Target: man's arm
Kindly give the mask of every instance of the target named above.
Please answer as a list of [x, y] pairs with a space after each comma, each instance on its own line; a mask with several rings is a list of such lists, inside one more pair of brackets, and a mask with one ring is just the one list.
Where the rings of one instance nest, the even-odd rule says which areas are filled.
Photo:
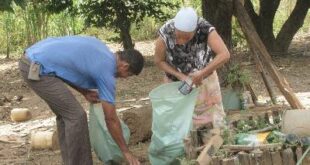
[[126, 144], [125, 140], [123, 136], [123, 132], [122, 131], [120, 122], [116, 112], [115, 106], [107, 102], [103, 101], [102, 102], [102, 107], [104, 112], [106, 124], [109, 131], [114, 140], [117, 144], [122, 152], [124, 156], [130, 165], [138, 165], [140, 164], [138, 160], [131, 154]]
[[168, 64], [166, 61], [166, 47], [164, 42], [162, 38], [158, 37], [155, 43], [155, 62], [158, 67], [164, 71], [175, 76], [176, 77], [180, 80], [186, 80], [187, 78], [188, 77], [184, 74], [180, 72], [179, 72]]
[[89, 89], [84, 89], [76, 86], [68, 82], [67, 83], [68, 85], [76, 90], [80, 93], [85, 96], [88, 90]]
[[98, 92], [89, 90], [87, 89], [81, 88], [74, 85], [70, 83], [66, 83], [69, 85], [80, 93], [84, 96], [86, 100], [92, 103], [98, 103], [99, 101], [99, 99]]
[[202, 80], [208, 76], [214, 71], [228, 61], [230, 57], [230, 54], [226, 46], [221, 38], [215, 30], [209, 34], [207, 41], [206, 41], [215, 54], [215, 58], [203, 69], [192, 74], [191, 73], [193, 83], [197, 85], [200, 85]]

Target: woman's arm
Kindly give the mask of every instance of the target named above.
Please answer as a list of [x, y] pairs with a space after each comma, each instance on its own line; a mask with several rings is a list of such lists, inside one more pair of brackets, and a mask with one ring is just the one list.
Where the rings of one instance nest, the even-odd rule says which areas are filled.
[[187, 78], [188, 77], [184, 74], [180, 72], [179, 72], [168, 64], [166, 61], [166, 47], [164, 42], [162, 38], [158, 37], [155, 43], [155, 64], [162, 70], [172, 75], [173, 75], [180, 80], [186, 80]]
[[215, 30], [211, 32], [210, 33], [206, 42], [214, 53], [215, 53], [215, 57], [205, 68], [190, 75], [194, 84], [199, 85], [201, 84], [202, 80], [211, 74], [218, 68], [220, 67], [229, 60], [230, 56], [230, 54], [226, 46], [221, 38], [218, 33]]

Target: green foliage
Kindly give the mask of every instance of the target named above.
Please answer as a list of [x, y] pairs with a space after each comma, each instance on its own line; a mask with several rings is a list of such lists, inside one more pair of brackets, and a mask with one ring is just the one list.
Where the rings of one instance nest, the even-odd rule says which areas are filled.
[[237, 129], [237, 133], [245, 133], [251, 130], [252, 129], [251, 125], [250, 121], [251, 123], [251, 120], [241, 120], [237, 122], [237, 126], [236, 129]]
[[[120, 41], [119, 28], [112, 26], [106, 22], [102, 21], [104, 27], [109, 28], [85, 28], [85, 23], [77, 11], [81, 12], [79, 2], [90, 3], [89, 0], [82, 1], [78, 0], [0, 0], [0, 11], [14, 11], [8, 16], [7, 12], [0, 12], [0, 53], [6, 53], [8, 44], [10, 47], [10, 51], [17, 51], [21, 52], [24, 48], [42, 38], [49, 36], [54, 36], [78, 34], [93, 35], [105, 40], [113, 42]], [[183, 4], [181, 0], [161, 1], [149, 0], [145, 1], [139, 0], [109, 1], [105, 0], [95, 1], [93, 0], [95, 4], [102, 4], [109, 3], [111, 5], [101, 6], [92, 5], [99, 10], [103, 9], [98, 15], [102, 14], [105, 17], [110, 17], [111, 20], [116, 20], [118, 11], [125, 13], [126, 17], [131, 17], [135, 14], [139, 19], [135, 20], [123, 21], [124, 23], [129, 22], [130, 33], [135, 41], [154, 39], [158, 28], [167, 20], [173, 17], [176, 12], [176, 7], [170, 9], [169, 5], [157, 5], [161, 2], [170, 3], [175, 6], [182, 5], [192, 6], [196, 9], [198, 13], [201, 13], [201, 0], [183, 1], [188, 3]], [[277, 34], [284, 22], [288, 17], [294, 7], [296, 0], [283, 0], [280, 4], [274, 20], [274, 33]], [[234, 49], [245, 51], [247, 46], [244, 36], [236, 20], [233, 18], [233, 34], [232, 39]], [[140, 11], [138, 4], [144, 4], [147, 11], [150, 7], [153, 11], [161, 10], [166, 17], [154, 18], [154, 15], [146, 14]], [[298, 34], [309, 33], [310, 21], [310, 11], [309, 11], [303, 25]], [[259, 12], [259, 0], [250, 0], [254, 5], [255, 12]], [[129, 8], [132, 13], [127, 15], [123, 6], [119, 5], [121, 3], [125, 3]], [[93, 14], [97, 14], [95, 10], [89, 10]], [[7, 34], [9, 34], [9, 40], [7, 43]], [[157, 3], [155, 6], [148, 2]], [[111, 4], [117, 4], [115, 8]], [[81, 14], [86, 17], [86, 13]], [[108, 10], [103, 8], [108, 8]]]
[[14, 3], [19, 6], [22, 7], [24, 7], [25, 3], [25, 1], [23, 0], [1, 0], [0, 3], [0, 11], [8, 11], [12, 12], [14, 11], [12, 5], [13, 7], [13, 3]]
[[244, 50], [247, 46], [247, 42], [245, 37], [235, 17], [233, 17], [232, 22], [232, 45], [235, 50]]
[[225, 145], [230, 144], [234, 144], [234, 138], [232, 132], [229, 128], [225, 128], [222, 133], [221, 135], [223, 139], [223, 144]]
[[285, 135], [277, 130], [273, 130], [266, 138], [267, 142], [270, 143], [284, 143], [285, 141]]
[[99, 1], [87, 0], [80, 3], [81, 14], [85, 16], [86, 20], [85, 19], [87, 26], [93, 25], [101, 27], [108, 27], [117, 28], [114, 30], [118, 31], [120, 27], [130, 25], [131, 23], [135, 23], [138, 25], [146, 16], [153, 17], [160, 20], [164, 20], [170, 17], [169, 15], [163, 12], [163, 7], [175, 9], [177, 5], [169, 1], [163, 0], [160, 1], [156, 0], [135, 0], [115, 1], [105, 0]]
[[144, 22], [137, 25], [138, 24], [133, 24], [131, 30], [131, 34], [134, 40], [139, 41], [146, 40], [155, 39], [157, 35], [157, 30], [162, 26], [164, 22], [157, 20], [154, 18], [149, 17], [145, 17], [142, 22]]
[[46, 8], [49, 12], [54, 13], [59, 13], [64, 10], [73, 6], [73, 0], [46, 0], [42, 2], [46, 4]]
[[163, 12], [166, 10], [170, 9], [174, 9], [178, 6], [175, 3], [167, 0], [130, 0], [116, 1], [104, 0], [100, 1], [86, 0], [81, 3], [79, 7], [80, 9], [80, 13], [84, 16], [86, 25], [87, 26], [103, 27], [113, 29], [115, 33], [119, 33], [124, 47], [126, 49], [134, 47], [131, 37], [130, 32], [132, 24], [136, 24], [136, 29], [139, 29], [142, 22], [145, 17], [152, 17], [156, 19], [161, 21], [170, 18], [169, 12]]
[[226, 82], [232, 86], [233, 87], [242, 85], [240, 86], [244, 87], [245, 84], [249, 82], [249, 77], [248, 72], [247, 72], [241, 68], [242, 67], [238, 64], [234, 64], [229, 67], [228, 74], [226, 80]]
[[[14, 13], [11, 13], [8, 21], [8, 17], [7, 12], [0, 13], [0, 49], [0, 53], [3, 53], [7, 52], [8, 45], [10, 51], [17, 51], [19, 55], [27, 47], [37, 41], [43, 38], [50, 36], [57, 36], [79, 34], [84, 28], [83, 20], [80, 17], [76, 16], [72, 7], [69, 8], [56, 14], [52, 14], [56, 12], [49, 12], [49, 9], [46, 9], [46, 5], [41, 3], [39, 4], [35, 4], [34, 1], [27, 1], [26, 7], [25, 5], [24, 8], [14, 7]], [[6, 37], [6, 31], [9, 31], [9, 37]]]

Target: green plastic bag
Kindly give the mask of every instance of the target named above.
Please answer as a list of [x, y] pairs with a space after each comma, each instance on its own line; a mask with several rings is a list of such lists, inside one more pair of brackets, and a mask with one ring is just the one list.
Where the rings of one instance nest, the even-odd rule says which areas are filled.
[[184, 147], [183, 140], [187, 135], [191, 127], [192, 121], [192, 117], [198, 91], [196, 88], [190, 94], [186, 95], [181, 94], [178, 90], [178, 88], [181, 84], [181, 82], [172, 82], [174, 83], [164, 84], [152, 90], [149, 95], [151, 100], [153, 111], [152, 118], [153, 116], [152, 129], [152, 133], [153, 131], [151, 142], [149, 149], [149, 157], [152, 164], [157, 165], [164, 165], [179, 164], [177, 157], [184, 155]]
[[[89, 114], [89, 127], [90, 139], [91, 145], [95, 152], [98, 158], [106, 165], [120, 164], [124, 159], [122, 153], [110, 134], [107, 127], [104, 119], [104, 115], [101, 104], [96, 104], [94, 105], [90, 105]], [[124, 137], [126, 141], [126, 143], [128, 143], [130, 135], [130, 131], [126, 124], [121, 121], [121, 125]]]

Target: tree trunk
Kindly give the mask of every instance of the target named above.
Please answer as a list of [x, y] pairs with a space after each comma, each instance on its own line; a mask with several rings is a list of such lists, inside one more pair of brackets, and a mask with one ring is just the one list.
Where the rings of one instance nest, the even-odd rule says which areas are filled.
[[262, 40], [268, 51], [270, 51], [273, 49], [275, 42], [275, 37], [273, 33], [273, 23], [275, 15], [280, 3], [280, 0], [271, 0], [273, 1], [267, 0], [260, 0], [260, 7], [259, 14], [256, 13], [253, 6], [252, 2], [249, 0], [245, 0], [245, 4], [244, 6], [246, 9], [254, 25], [257, 32]]
[[127, 16], [122, 13], [118, 13], [117, 15], [118, 19], [118, 27], [120, 31], [120, 38], [122, 42], [124, 50], [125, 49], [133, 49], [134, 47], [130, 33], [131, 22], [130, 21], [127, 17]]
[[245, 7], [254, 25], [256, 30], [263, 42], [269, 52], [287, 53], [290, 44], [294, 36], [300, 27], [302, 27], [305, 18], [307, 14], [308, 10], [310, 6], [310, 0], [297, 0], [296, 6], [287, 20], [280, 31], [276, 38], [273, 33], [273, 26], [274, 18], [280, 3], [280, 0], [260, 0], [260, 9], [259, 14], [255, 13], [253, 5], [251, 0], [245, 0]]
[[254, 7], [251, 1], [252, 0], [245, 0], [244, 6], [251, 19], [256, 29], [257, 29], [256, 27], [258, 27], [260, 23], [260, 20], [258, 14], [255, 12]]
[[217, 31], [224, 41], [229, 50], [233, 49], [232, 48], [232, 26], [231, 21], [232, 23], [233, 8], [232, 1], [230, 0], [202, 0], [202, 7], [203, 17], [208, 21], [215, 27]]
[[296, 5], [291, 14], [287, 20], [284, 24], [277, 36], [276, 40], [276, 44], [273, 50], [273, 51], [280, 52], [287, 52], [290, 44], [293, 38], [296, 33], [302, 26], [304, 22], [304, 20], [308, 12], [308, 10], [310, 7], [310, 0], [297, 0], [297, 1]]
[[275, 37], [273, 33], [273, 23], [275, 15], [280, 3], [280, 0], [271, 0], [273, 1], [267, 0], [260, 0], [260, 8], [259, 17], [260, 21], [258, 27], [256, 27], [257, 31], [259, 35], [266, 47], [269, 52], [271, 52], [273, 48], [273, 46], [275, 42]]
[[9, 59], [10, 55], [10, 40], [9, 33], [7, 30], [6, 34], [7, 42], [7, 48], [6, 55], [6, 59]]
[[[232, 0], [202, 0], [202, 7], [203, 17], [208, 21], [214, 26], [215, 26], [216, 30], [219, 34], [230, 51], [231, 53], [232, 47], [232, 23], [233, 7]], [[225, 85], [225, 78], [227, 77], [229, 64], [225, 64], [222, 68], [218, 69], [219, 80], [221, 85], [221, 86]]]
[[120, 27], [120, 38], [121, 38], [124, 49], [133, 49], [134, 47], [134, 43], [133, 45], [132, 39], [130, 33], [130, 28], [127, 28], [130, 26], [125, 27], [127, 26], [124, 26]]
[[6, 44], [7, 48], [6, 53], [6, 58], [9, 59], [10, 55], [10, 26], [12, 26], [11, 23], [12, 23], [11, 16], [9, 12], [7, 12], [5, 25], [6, 29], [5, 27], [6, 33], [6, 42], [7, 46]]
[[257, 52], [261, 59], [264, 63], [271, 76], [284, 96], [291, 106], [292, 108], [299, 109], [303, 108], [303, 107], [286, 80], [280, 73], [272, 62], [272, 60], [265, 46], [262, 41], [259, 37], [252, 22], [251, 23], [250, 17], [244, 7], [241, 3], [240, 0], [234, 0], [234, 3], [235, 15], [237, 18], [242, 30], [243, 31], [251, 49], [253, 51]]

